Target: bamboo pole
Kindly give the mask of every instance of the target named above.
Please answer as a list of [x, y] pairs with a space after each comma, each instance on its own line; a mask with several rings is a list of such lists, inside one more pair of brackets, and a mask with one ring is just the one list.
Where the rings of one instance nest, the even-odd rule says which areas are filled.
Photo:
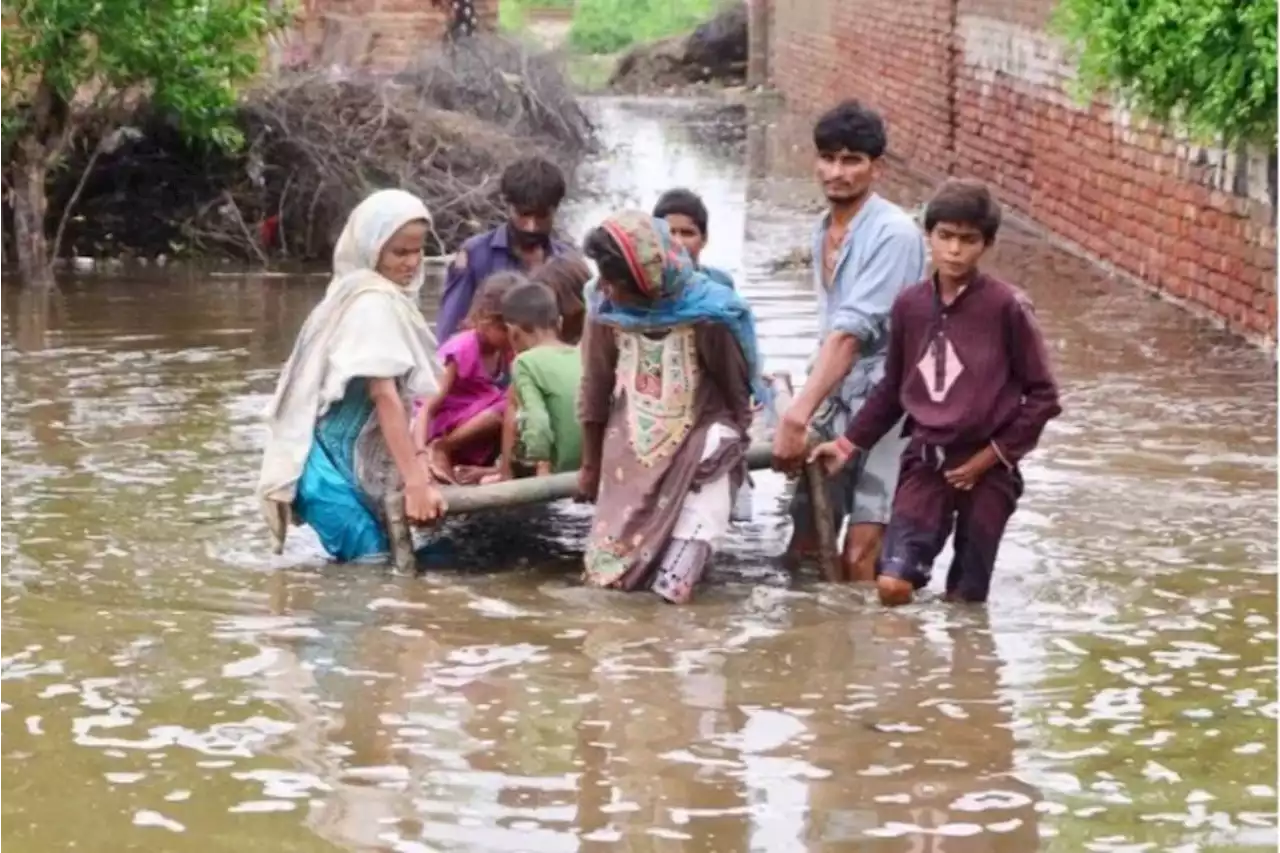
[[[486, 485], [460, 486], [441, 486], [440, 491], [447, 506], [447, 515], [454, 516], [548, 502], [574, 497], [577, 493], [578, 472], [566, 472], [553, 475], [512, 480]], [[391, 551], [391, 562], [397, 572], [412, 574], [416, 569], [411, 530], [404, 513], [404, 499], [402, 491], [393, 491], [385, 497], [383, 510]], [[769, 442], [760, 441], [751, 446], [746, 455], [747, 466], [753, 470], [770, 468], [773, 448]]]
[[[442, 486], [440, 490], [447, 505], [447, 512], [450, 516], [552, 501], [574, 497], [577, 491], [577, 472], [566, 472], [547, 476], [510, 480], [494, 484], [471, 486]], [[772, 457], [772, 444], [762, 441], [754, 444], [747, 450], [746, 461], [751, 470], [769, 469]]]
[[[453, 516], [548, 502], [574, 497], [577, 492], [577, 472], [566, 472], [547, 476], [512, 480], [493, 484], [466, 486], [442, 486], [440, 490], [447, 505], [447, 515]], [[825, 580], [838, 583], [842, 576], [834, 519], [826, 486], [826, 476], [819, 465], [806, 463], [800, 486], [809, 490], [815, 536], [818, 542], [820, 567]], [[412, 573], [415, 564], [410, 529], [404, 514], [403, 493], [396, 492], [388, 495], [384, 503], [384, 515], [392, 551], [392, 561], [398, 571]], [[769, 469], [772, 464], [772, 442], [766, 438], [752, 442], [745, 455], [749, 470]], [[779, 418], [791, 399], [790, 378], [782, 374], [774, 379], [774, 417]]]

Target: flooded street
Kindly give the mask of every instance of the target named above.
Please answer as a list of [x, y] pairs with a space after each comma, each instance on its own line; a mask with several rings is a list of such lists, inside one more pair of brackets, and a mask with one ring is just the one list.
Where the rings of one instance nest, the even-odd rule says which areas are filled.
[[[738, 527], [706, 590], [690, 608], [579, 587], [573, 561], [584, 512], [570, 505], [451, 526], [455, 560], [412, 580], [365, 566], [329, 566], [308, 531], [275, 558], [251, 495], [259, 461], [261, 413], [300, 324], [328, 278], [171, 272], [71, 280], [47, 303], [3, 291], [3, 839], [13, 851], [537, 851], [871, 851], [881, 853], [1274, 850], [1276, 831], [1276, 384], [1271, 360], [1010, 226], [993, 255], [993, 270], [1027, 286], [1054, 351], [1066, 408], [1026, 467], [1027, 493], [1007, 535], [989, 607], [962, 608], [931, 599], [890, 614], [872, 603], [867, 591], [787, 576], [775, 560], [785, 544], [781, 478], [759, 475], [753, 524]], [[771, 273], [769, 261], [807, 243], [811, 217], [777, 201], [809, 190], [802, 178], [761, 182], [754, 154], [782, 146], [709, 110], [675, 102], [595, 103], [607, 150], [583, 175], [596, 192], [574, 206], [565, 225], [575, 238], [608, 208], [652, 204], [663, 188], [684, 183], [705, 194], [712, 216], [706, 262], [734, 270], [758, 314], [766, 367], [802, 373], [818, 329], [807, 272]], [[889, 192], [914, 205], [922, 188], [895, 178]]]

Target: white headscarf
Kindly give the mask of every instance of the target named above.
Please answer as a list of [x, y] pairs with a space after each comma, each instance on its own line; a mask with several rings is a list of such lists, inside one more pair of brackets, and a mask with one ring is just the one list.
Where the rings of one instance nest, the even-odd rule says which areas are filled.
[[430, 220], [430, 214], [420, 198], [401, 190], [384, 190], [371, 194], [352, 211], [334, 250], [334, 275], [323, 300], [315, 307], [303, 325], [266, 414], [270, 431], [257, 490], [264, 516], [275, 538], [277, 552], [282, 548], [299, 479], [311, 449], [316, 421], [345, 394], [348, 382], [355, 378], [398, 378], [411, 396], [428, 395], [436, 390], [436, 342], [414, 299], [426, 272], [421, 266], [408, 286], [400, 286], [375, 271], [383, 249], [392, 236], [409, 222]]
[[[375, 192], [364, 199], [351, 213], [335, 246], [333, 260], [333, 279], [325, 296], [332, 295], [343, 280], [351, 274], [374, 270], [385, 244], [404, 226], [415, 221], [431, 222], [431, 216], [424, 203], [417, 196], [402, 190], [390, 189]], [[414, 279], [404, 289], [414, 298], [421, 289], [425, 278], [425, 265], [420, 265]]]

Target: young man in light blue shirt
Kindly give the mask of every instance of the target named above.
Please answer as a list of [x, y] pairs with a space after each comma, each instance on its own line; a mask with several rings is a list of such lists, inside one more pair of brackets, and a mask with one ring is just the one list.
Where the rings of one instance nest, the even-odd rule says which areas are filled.
[[[885, 165], [886, 133], [880, 116], [855, 101], [845, 101], [824, 114], [815, 125], [816, 171], [829, 207], [813, 232], [814, 289], [818, 303], [821, 342], [805, 383], [782, 418], [774, 440], [774, 467], [793, 472], [804, 462], [808, 430], [814, 429], [824, 441], [841, 433], [883, 375], [891, 307], [901, 291], [926, 278], [926, 245], [920, 228], [907, 212], [875, 193], [874, 186]], [[872, 581], [897, 482], [900, 456], [907, 442], [896, 427], [866, 454], [830, 482], [837, 527], [845, 517], [850, 522], [841, 559], [846, 581]], [[796, 558], [812, 551], [810, 509], [802, 488], [791, 508], [796, 525], [788, 555]]]

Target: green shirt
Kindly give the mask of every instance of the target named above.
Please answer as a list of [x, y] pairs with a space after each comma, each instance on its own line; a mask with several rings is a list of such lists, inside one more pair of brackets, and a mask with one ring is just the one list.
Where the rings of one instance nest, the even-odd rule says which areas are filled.
[[580, 467], [582, 436], [577, 407], [578, 396], [582, 373], [581, 354], [577, 348], [558, 344], [535, 347], [517, 355], [512, 368], [512, 384], [518, 405], [518, 440], [521, 460], [529, 464], [550, 461], [555, 472], [575, 471]]

